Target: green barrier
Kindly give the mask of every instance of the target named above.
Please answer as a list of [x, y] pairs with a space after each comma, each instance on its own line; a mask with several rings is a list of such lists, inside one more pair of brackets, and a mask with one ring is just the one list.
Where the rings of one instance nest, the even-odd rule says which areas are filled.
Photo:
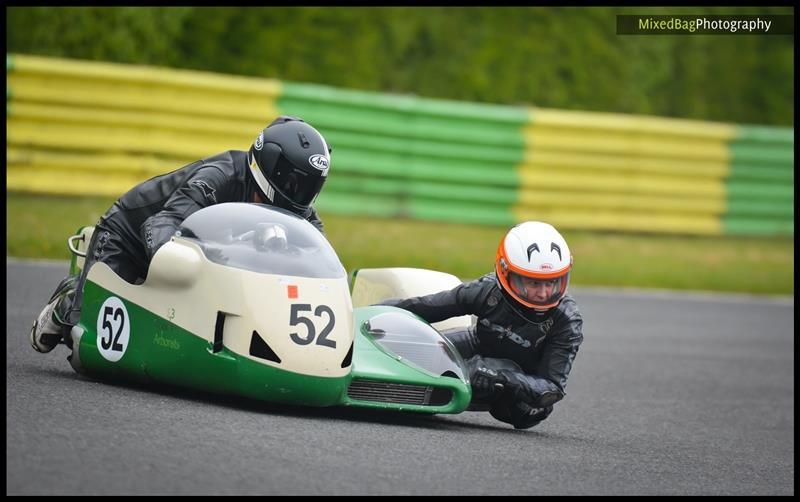
[[727, 210], [727, 217], [768, 217], [778, 219], [792, 219], [794, 212], [793, 200], [783, 202], [779, 201], [764, 201], [740, 199], [734, 199], [729, 202]]
[[793, 235], [793, 220], [779, 220], [759, 218], [737, 218], [727, 217], [723, 219], [724, 234], [728, 235], [755, 236], [764, 236]]
[[499, 105], [484, 104], [396, 95], [365, 91], [345, 90], [322, 85], [283, 82], [283, 92], [278, 103], [287, 102], [293, 100], [328, 103], [337, 103], [354, 107], [368, 107], [405, 112], [409, 114], [439, 116], [463, 120], [475, 120], [481, 122], [505, 122], [521, 125], [528, 121], [528, 112], [523, 108]]
[[355, 214], [367, 216], [390, 218], [409, 216], [409, 210], [402, 201], [374, 195], [362, 195], [323, 190], [315, 203], [316, 209], [323, 213], [327, 212], [343, 214]]
[[[400, 138], [345, 132], [320, 128], [320, 132], [324, 135], [329, 144], [335, 151], [339, 148], [346, 148], [356, 150], [366, 150], [378, 152], [387, 152], [409, 156], [425, 156], [437, 158], [482, 161], [492, 163], [509, 163], [513, 164], [521, 161], [523, 152], [510, 149], [479, 145], [469, 145], [404, 139]], [[333, 157], [332, 162], [337, 161]]]
[[513, 204], [516, 200], [517, 193], [515, 189], [508, 189], [452, 185], [426, 182], [401, 180], [382, 178], [369, 178], [341, 175], [337, 175], [326, 182], [325, 191], [337, 191], [342, 193], [369, 194], [376, 194], [398, 198], [419, 197], [449, 201], [455, 201], [472, 202], [478, 204], [500, 204], [506, 206]]
[[493, 162], [455, 159], [441, 159], [428, 157], [365, 151], [350, 149], [340, 149], [335, 145], [332, 164], [335, 173], [342, 173], [394, 177], [433, 181], [450, 182], [454, 184], [471, 184], [487, 186], [519, 187], [519, 179], [513, 165]]
[[744, 182], [730, 181], [727, 188], [729, 200], [736, 199], [759, 199], [793, 201], [794, 197], [794, 186], [783, 184], [759, 184]]
[[325, 190], [318, 198], [316, 206], [319, 211], [336, 213], [389, 218], [412, 218], [435, 221], [446, 221], [454, 223], [463, 223], [467, 222], [490, 225], [510, 226], [515, 223], [514, 217], [505, 206], [499, 205], [479, 207], [470, 203], [454, 203], [450, 201], [438, 201], [422, 198], [394, 199], [380, 196], [343, 193]]
[[746, 125], [739, 126], [735, 141], [744, 142], [749, 141], [763, 143], [783, 143], [792, 148], [794, 140], [793, 128], [786, 128]]
[[738, 180], [753, 180], [759, 182], [766, 182], [785, 183], [792, 184], [794, 179], [794, 170], [792, 164], [789, 168], [783, 167], [776, 167], [769, 165], [763, 165], [756, 163], [740, 163], [734, 163], [731, 167], [731, 179]]
[[734, 143], [729, 146], [732, 154], [733, 163], [766, 164], [793, 170], [794, 160], [794, 154], [793, 145], [784, 146], [783, 144], [775, 145], [744, 143]]
[[470, 203], [456, 203], [416, 199], [411, 202], [411, 217], [426, 220], [443, 221], [455, 223], [462, 223], [467, 222], [488, 225], [510, 226], [516, 223], [516, 219], [507, 206], [489, 206]]
[[279, 100], [278, 106], [287, 113], [301, 117], [321, 130], [327, 129], [389, 136], [401, 138], [473, 144], [477, 143], [489, 146], [497, 146], [518, 149], [522, 147], [522, 140], [518, 133], [518, 125], [499, 124], [495, 127], [473, 122], [462, 122], [452, 119], [370, 109], [353, 108], [337, 103], [320, 104], [289, 99], [284, 97]]

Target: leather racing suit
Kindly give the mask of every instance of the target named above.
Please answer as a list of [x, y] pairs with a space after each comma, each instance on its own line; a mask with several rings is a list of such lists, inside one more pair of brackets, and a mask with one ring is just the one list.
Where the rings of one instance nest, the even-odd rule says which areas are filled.
[[[507, 294], [499, 285], [496, 274], [492, 272], [472, 281], [464, 283], [450, 290], [415, 298], [386, 300], [380, 303], [405, 309], [432, 323], [453, 317], [471, 314], [477, 317], [477, 322], [467, 329], [445, 330], [442, 334], [452, 341], [467, 364], [474, 391], [470, 409], [488, 409], [496, 419], [513, 424], [517, 428], [526, 428], [537, 424], [551, 413], [553, 404], [564, 397], [567, 378], [582, 340], [582, 318], [574, 299], [567, 293], [557, 306], [545, 312], [539, 312], [522, 306]], [[476, 392], [475, 383], [486, 371], [490, 374], [501, 373], [505, 382], [504, 389], [500, 394]]]
[[[59, 286], [51, 299], [62, 293], [65, 298], [55, 307], [58, 318], [66, 325], [64, 335], [79, 319], [83, 288], [88, 271], [94, 262], [99, 261], [107, 264], [123, 279], [133, 284], [143, 282], [147, 275], [149, 263], [156, 251], [169, 240], [187, 217], [198, 210], [211, 205], [226, 202], [252, 202], [253, 193], [259, 190], [250, 173], [246, 151], [229, 150], [214, 156], [196, 161], [174, 171], [154, 177], [136, 186], [119, 198], [97, 223], [88, 247], [83, 269], [79, 277], [67, 277]], [[323, 224], [311, 205], [301, 216], [310, 222], [323, 233]], [[63, 337], [69, 345], [69, 336]]]

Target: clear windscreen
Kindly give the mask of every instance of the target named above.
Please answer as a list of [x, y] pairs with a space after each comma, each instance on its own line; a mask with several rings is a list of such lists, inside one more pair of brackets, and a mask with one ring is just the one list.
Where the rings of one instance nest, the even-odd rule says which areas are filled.
[[390, 353], [396, 355], [437, 376], [445, 375], [458, 378], [465, 382], [464, 362], [454, 346], [436, 330], [426, 323], [401, 312], [385, 312], [369, 319], [364, 325], [365, 332], [379, 345]]
[[248, 203], [220, 203], [197, 211], [184, 220], [176, 236], [197, 243], [209, 260], [222, 265], [263, 273], [316, 278], [338, 278], [346, 276], [346, 272], [334, 250], [323, 234], [308, 221], [288, 211], [268, 205]]

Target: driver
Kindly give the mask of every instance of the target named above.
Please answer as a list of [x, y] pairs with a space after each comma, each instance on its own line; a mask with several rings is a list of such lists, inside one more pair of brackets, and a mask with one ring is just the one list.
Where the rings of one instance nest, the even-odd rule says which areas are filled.
[[409, 310], [430, 323], [468, 314], [476, 315], [478, 321], [471, 327], [445, 330], [442, 334], [452, 342], [466, 362], [474, 395], [468, 409], [478, 411], [488, 411], [498, 420], [512, 424], [516, 429], [525, 429], [536, 425], [550, 415], [554, 404], [564, 398], [566, 382], [582, 339], [582, 318], [575, 301], [567, 292], [573, 258], [565, 240], [552, 225], [541, 222], [529, 221], [515, 226], [501, 240], [496, 256], [495, 271], [446, 291], [419, 297], [387, 300], [381, 303]]
[[308, 220], [323, 234], [323, 225], [313, 205], [329, 173], [331, 149], [318, 131], [300, 118], [281, 115], [260, 132], [248, 151], [230, 150], [194, 162], [174, 171], [144, 181], [120, 197], [97, 223], [89, 244], [82, 273], [78, 276], [68, 276], [62, 280], [31, 328], [30, 339], [33, 348], [39, 352], [49, 352], [62, 340], [70, 346], [69, 330], [79, 320], [84, 281], [91, 266], [96, 261], [104, 262], [123, 279], [133, 284], [142, 283], [146, 277], [150, 260], [161, 246], [169, 241], [184, 219], [199, 209], [222, 202], [247, 202], [268, 204], [289, 210]]

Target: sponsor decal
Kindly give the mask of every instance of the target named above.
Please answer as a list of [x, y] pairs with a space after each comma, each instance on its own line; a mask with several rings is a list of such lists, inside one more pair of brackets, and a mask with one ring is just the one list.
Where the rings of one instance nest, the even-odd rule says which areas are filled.
[[177, 340], [165, 337], [160, 334], [156, 334], [153, 340], [153, 343], [158, 345], [162, 347], [174, 350], [179, 350], [181, 346]]
[[195, 180], [189, 184], [198, 187], [203, 194], [207, 199], [212, 201], [213, 203], [217, 203], [215, 195], [215, 189], [209, 185], [206, 181], [200, 180]]
[[540, 265], [540, 270], [544, 270], [543, 271], [547, 270], [551, 270], [553, 269], [553, 265], [549, 263], [545, 263]]
[[254, 149], [260, 151], [263, 147], [264, 140], [263, 131], [257, 136], [257, 137], [254, 143]]
[[298, 297], [298, 286], [294, 285], [288, 285], [287, 288], [287, 294], [288, 298], [293, 299], [299, 298]]
[[314, 154], [309, 159], [309, 164], [313, 167], [319, 170], [324, 171], [328, 169], [329, 163], [328, 159], [325, 155], [321, 154]]

